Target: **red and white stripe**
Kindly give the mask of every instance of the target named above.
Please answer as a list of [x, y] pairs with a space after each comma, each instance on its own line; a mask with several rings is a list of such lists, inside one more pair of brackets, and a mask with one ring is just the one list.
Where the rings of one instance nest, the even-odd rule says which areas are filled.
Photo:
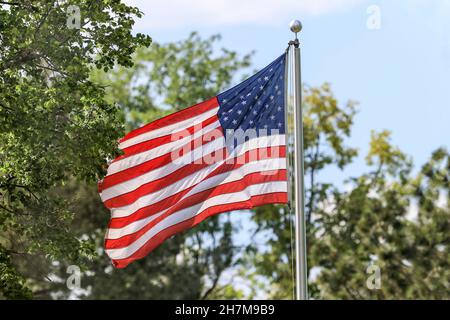
[[133, 261], [142, 258], [165, 240], [173, 235], [196, 225], [208, 217], [220, 213], [233, 210], [246, 209], [269, 203], [287, 203], [287, 193], [285, 147], [285, 135], [276, 135], [254, 138], [242, 144], [231, 152], [227, 149], [222, 129], [217, 114], [219, 107], [217, 97], [162, 118], [129, 133], [120, 142], [119, 146], [125, 153], [112, 162], [104, 179], [98, 186], [103, 203], [111, 210], [111, 219], [105, 239], [105, 249], [116, 267], [123, 268]]

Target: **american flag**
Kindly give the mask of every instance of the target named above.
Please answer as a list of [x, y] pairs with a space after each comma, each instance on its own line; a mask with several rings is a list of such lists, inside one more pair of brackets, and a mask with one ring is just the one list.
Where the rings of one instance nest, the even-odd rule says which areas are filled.
[[208, 100], [157, 120], [128, 133], [120, 142], [119, 148], [124, 152], [110, 164], [105, 178], [99, 184], [99, 190], [102, 201], [111, 212], [111, 218], [105, 238], [105, 249], [115, 267], [122, 268], [134, 261], [142, 258], [171, 236], [193, 227], [210, 216], [234, 210], [247, 209], [270, 203], [287, 203], [287, 184], [285, 134], [285, 58], [284, 54], [262, 70], [238, 85]]

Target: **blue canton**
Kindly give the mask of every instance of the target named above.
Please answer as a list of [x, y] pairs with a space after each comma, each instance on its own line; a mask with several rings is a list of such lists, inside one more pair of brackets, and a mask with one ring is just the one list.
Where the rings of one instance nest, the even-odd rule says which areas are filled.
[[245, 131], [249, 129], [255, 129], [258, 135], [262, 132], [267, 132], [267, 136], [274, 133], [285, 134], [285, 81], [284, 77], [285, 69], [285, 55], [283, 54], [269, 65], [248, 79], [234, 87], [218, 95], [218, 100], [220, 105], [218, 116], [225, 133], [228, 130], [236, 130], [241, 129]]

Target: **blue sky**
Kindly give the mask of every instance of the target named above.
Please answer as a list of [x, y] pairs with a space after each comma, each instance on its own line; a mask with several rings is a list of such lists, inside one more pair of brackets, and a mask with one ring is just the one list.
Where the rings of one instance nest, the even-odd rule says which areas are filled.
[[[296, 18], [302, 20], [304, 28], [300, 36], [302, 44], [302, 80], [309, 85], [319, 85], [326, 81], [331, 83], [334, 93], [342, 104], [351, 99], [360, 102], [352, 136], [348, 141], [349, 145], [360, 148], [361, 157], [344, 172], [328, 172], [328, 180], [339, 180], [362, 173], [366, 169], [363, 158], [368, 146], [371, 130], [392, 130], [394, 144], [413, 157], [416, 165], [420, 165], [426, 161], [433, 150], [440, 146], [450, 146], [450, 0], [413, 0], [379, 1], [351, 0], [195, 0], [188, 1], [176, 0], [128, 0], [124, 2], [138, 6], [146, 15], [135, 27], [135, 31], [150, 34], [156, 42], [166, 42], [184, 39], [192, 31], [197, 31], [203, 36], [219, 33], [223, 36], [222, 45], [243, 54], [255, 50], [253, 67], [262, 68], [283, 52], [292, 36], [288, 26], [290, 20]], [[369, 29], [367, 23], [375, 19], [373, 8], [379, 12], [379, 29]]]

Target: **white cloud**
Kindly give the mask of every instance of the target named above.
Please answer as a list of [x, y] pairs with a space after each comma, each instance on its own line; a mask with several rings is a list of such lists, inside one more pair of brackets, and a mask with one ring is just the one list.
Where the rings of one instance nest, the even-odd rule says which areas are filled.
[[137, 22], [136, 29], [140, 30], [157, 29], [189, 28], [207, 26], [224, 26], [250, 24], [267, 25], [273, 25], [286, 22], [295, 17], [299, 18], [336, 12], [345, 11], [367, 0], [150, 0], [124, 0], [125, 3], [139, 7], [146, 15]]

